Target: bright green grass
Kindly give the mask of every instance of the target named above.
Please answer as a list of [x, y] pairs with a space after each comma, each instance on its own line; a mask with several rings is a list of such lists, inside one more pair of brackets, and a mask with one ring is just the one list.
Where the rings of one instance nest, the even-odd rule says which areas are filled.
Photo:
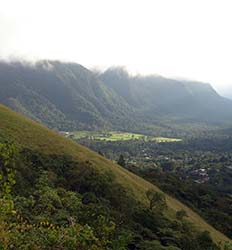
[[89, 139], [95, 140], [114, 141], [118, 141], [135, 140], [154, 141], [158, 142], [156, 143], [169, 142], [179, 142], [183, 140], [176, 138], [156, 137], [149, 136], [141, 134], [125, 132], [119, 132], [111, 131], [113, 132], [108, 132], [102, 133], [104, 132], [83, 131], [76, 131], [72, 134], [74, 134], [74, 139], [88, 138]]

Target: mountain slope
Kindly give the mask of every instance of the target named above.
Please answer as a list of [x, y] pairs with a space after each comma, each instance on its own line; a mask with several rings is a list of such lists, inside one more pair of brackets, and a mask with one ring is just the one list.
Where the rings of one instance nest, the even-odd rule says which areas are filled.
[[[144, 204], [148, 205], [145, 193], [148, 189], [152, 188], [157, 190], [159, 189], [150, 183], [131, 173], [94, 152], [84, 147], [79, 145], [72, 141], [61, 136], [45, 127], [22, 116], [10, 110], [4, 106], [0, 105], [0, 137], [3, 136], [9, 140], [13, 141], [23, 147], [34, 149], [42, 153], [49, 155], [57, 154], [62, 155], [70, 155], [74, 161], [81, 162], [89, 161], [93, 167], [103, 172], [111, 170], [116, 177], [116, 181], [122, 185], [127, 190], [128, 194], [136, 198], [136, 199]], [[166, 195], [167, 204], [169, 208], [168, 212], [170, 217], [174, 216], [174, 212], [183, 209], [188, 213], [189, 219], [191, 221], [200, 229], [209, 231], [216, 242], [225, 241], [229, 239], [209, 225], [198, 215], [190, 209], [170, 196]]]
[[8, 63], [0, 61], [0, 102], [16, 111], [24, 114], [37, 121], [59, 130], [119, 130], [147, 133], [154, 133], [162, 135], [173, 133], [174, 130], [181, 134], [184, 129], [189, 132], [191, 125], [198, 129], [202, 124], [208, 126], [219, 126], [232, 123], [232, 102], [218, 95], [212, 87], [208, 84], [168, 79], [155, 76], [129, 76], [127, 72], [119, 68], [110, 69], [103, 73], [96, 74], [76, 63], [64, 63], [56, 61], [40, 61], [33, 65], [17, 62]]
[[1, 102], [15, 110], [25, 114], [36, 120], [41, 122], [51, 127], [66, 130], [81, 128], [99, 128], [112, 126], [113, 123], [115, 127], [126, 126], [130, 121], [131, 108], [117, 95], [111, 91], [90, 71], [80, 65], [71, 63], [62, 63], [55, 61], [40, 61], [34, 65], [30, 65], [17, 62], [15, 63], [0, 63], [0, 98]]
[[137, 108], [141, 112], [145, 113], [149, 117], [153, 117], [157, 116], [161, 119], [170, 119], [174, 121], [181, 122], [192, 121], [199, 122], [218, 123], [232, 120], [232, 102], [229, 100], [218, 95], [214, 89], [208, 84], [196, 82], [169, 79], [158, 76], [130, 76], [126, 71], [121, 68], [112, 68], [107, 70], [101, 75], [101, 79], [111, 88], [119, 94], [129, 104]]

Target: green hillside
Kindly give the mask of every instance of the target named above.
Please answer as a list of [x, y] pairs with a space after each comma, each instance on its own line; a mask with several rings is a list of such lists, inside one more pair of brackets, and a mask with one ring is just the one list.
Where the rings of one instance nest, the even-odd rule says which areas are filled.
[[222, 97], [214, 90], [210, 84], [199, 82], [180, 80], [171, 79], [156, 75], [142, 76], [131, 76], [122, 68], [116, 67], [106, 70], [100, 77], [102, 80], [109, 88], [114, 90], [117, 94], [123, 98], [125, 102], [134, 107], [148, 119], [159, 117], [159, 122], [170, 125], [170, 120], [178, 125], [190, 122], [195, 123], [204, 122], [210, 124], [214, 123], [218, 124], [231, 121], [231, 111], [229, 110], [232, 104], [230, 100]]
[[16, 111], [24, 114], [35, 120], [39, 121], [48, 126], [54, 128], [61, 130], [85, 129], [108, 128], [113, 126], [118, 129], [121, 127], [127, 128], [137, 120], [130, 118], [133, 112], [132, 108], [123, 101], [116, 93], [105, 86], [91, 71], [76, 63], [63, 63], [56, 61], [41, 61], [33, 65], [18, 63], [9, 63], [0, 62], [0, 97], [1, 103], [11, 108]]
[[[116, 177], [116, 181], [124, 187], [129, 195], [144, 204], [148, 206], [148, 201], [146, 197], [146, 191], [152, 188], [158, 191], [158, 188], [148, 182], [106, 159], [84, 147], [79, 145], [74, 142], [59, 135], [55, 132], [10, 110], [4, 106], [0, 106], [0, 136], [6, 139], [14, 142], [24, 148], [30, 148], [31, 150], [35, 150], [46, 155], [67, 155], [77, 162], [84, 162], [88, 161], [90, 165], [102, 172], [102, 173], [111, 170]], [[187, 212], [190, 221], [191, 221], [200, 229], [209, 231], [214, 240], [218, 243], [221, 241], [229, 241], [229, 239], [209, 225], [199, 216], [190, 209], [178, 201], [166, 195], [168, 210], [166, 211], [168, 218], [174, 218], [175, 212], [183, 209]]]
[[126, 131], [138, 133], [151, 134], [158, 136], [176, 136], [189, 133], [194, 130], [201, 131], [230, 125], [232, 121], [232, 102], [218, 95], [209, 84], [171, 79], [155, 76], [131, 76], [125, 71], [119, 68], [110, 69], [102, 73], [95, 73], [76, 63], [67, 63], [56, 61], [40, 61], [32, 65], [27, 63], [15, 62], [8, 63], [0, 61], [0, 102], [8, 107], [46, 125], [51, 128], [68, 131], [82, 130], [109, 131]]

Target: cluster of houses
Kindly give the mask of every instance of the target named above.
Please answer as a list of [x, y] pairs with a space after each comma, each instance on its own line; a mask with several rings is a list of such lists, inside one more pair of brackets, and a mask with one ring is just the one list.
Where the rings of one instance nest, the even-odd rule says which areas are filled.
[[208, 174], [206, 169], [205, 168], [202, 168], [198, 169], [192, 170], [188, 172], [189, 177], [195, 181], [197, 183], [204, 183], [208, 182], [210, 178]]

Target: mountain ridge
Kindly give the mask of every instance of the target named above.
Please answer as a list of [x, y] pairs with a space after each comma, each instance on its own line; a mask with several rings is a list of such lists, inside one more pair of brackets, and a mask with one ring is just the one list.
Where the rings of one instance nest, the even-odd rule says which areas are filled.
[[31, 65], [24, 63], [16, 62], [12, 63], [0, 62], [0, 102], [11, 108], [51, 127], [60, 130], [79, 130], [83, 129], [96, 130], [119, 130], [161, 134], [175, 130], [180, 133], [184, 125], [205, 123], [210, 126], [232, 124], [232, 101], [218, 95], [216, 91], [210, 85], [197, 82], [175, 80], [157, 76], [131, 76], [125, 71], [120, 68], [112, 68], [100, 73], [94, 73], [79, 64], [45, 60]]
[[[178, 120], [181, 120], [182, 118], [195, 120], [196, 121], [203, 120], [201, 121], [215, 122], [215, 115], [222, 119], [231, 119], [231, 112], [226, 113], [221, 106], [225, 107], [229, 106], [231, 107], [232, 102], [229, 100], [220, 96], [208, 83], [204, 83], [191, 81], [185, 81], [175, 80], [159, 76], [149, 75], [151, 76], [129, 76], [122, 68], [114, 68], [105, 71], [101, 76], [104, 81], [119, 94], [124, 96], [125, 100], [129, 100], [134, 105], [141, 109], [145, 112], [149, 112], [151, 116], [157, 113], [160, 115], [167, 115], [172, 117], [179, 116]], [[145, 105], [146, 109], [143, 109]]]

